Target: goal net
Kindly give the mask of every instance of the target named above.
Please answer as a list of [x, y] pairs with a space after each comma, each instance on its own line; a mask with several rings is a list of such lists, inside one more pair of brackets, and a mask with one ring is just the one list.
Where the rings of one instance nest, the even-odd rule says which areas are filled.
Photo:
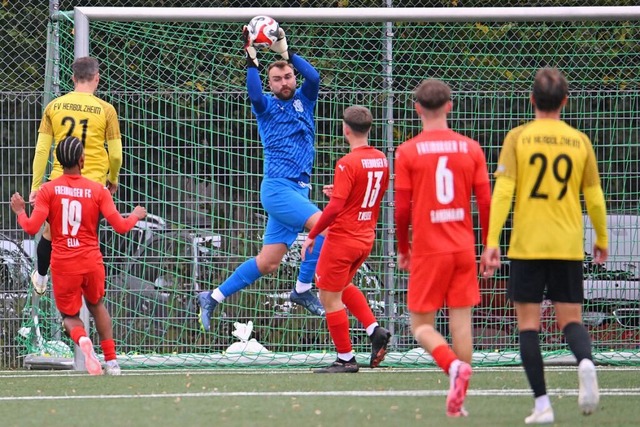
[[[241, 29], [258, 10], [238, 11], [239, 18], [217, 20], [211, 16], [151, 19], [150, 9], [117, 9], [117, 17], [92, 18], [86, 35], [77, 24], [74, 37], [87, 37], [90, 54], [101, 62], [101, 80], [98, 95], [114, 105], [120, 117], [124, 148], [124, 164], [116, 202], [122, 213], [141, 203], [152, 216], [122, 237], [103, 224], [100, 233], [107, 269], [107, 304], [113, 318], [117, 347], [123, 367], [227, 366], [311, 366], [331, 362], [336, 355], [323, 318], [312, 316], [288, 299], [299, 267], [299, 242], [293, 246], [278, 271], [227, 299], [216, 309], [210, 333], [198, 330], [196, 296], [199, 291], [216, 287], [243, 261], [258, 254], [265, 217], [258, 194], [262, 171], [262, 148], [246, 91]], [[313, 177], [312, 199], [321, 207], [327, 202], [320, 189], [331, 180], [335, 161], [349, 149], [341, 136], [341, 113], [348, 105], [359, 104], [371, 108], [375, 119], [370, 141], [393, 158], [393, 147], [420, 131], [420, 123], [413, 107], [412, 91], [423, 78], [441, 78], [452, 86], [454, 106], [449, 126], [481, 142], [491, 171], [495, 169], [499, 149], [508, 130], [533, 118], [528, 98], [535, 70], [546, 65], [560, 68], [570, 81], [570, 99], [563, 118], [590, 136], [595, 147], [610, 213], [618, 214], [610, 222], [613, 261], [598, 269], [585, 262], [585, 318], [600, 362], [638, 363], [639, 324], [638, 283], [638, 169], [640, 96], [637, 63], [640, 47], [638, 13], [603, 20], [581, 18], [567, 7], [560, 20], [552, 9], [536, 8], [551, 13], [547, 18], [474, 18], [481, 8], [461, 18], [454, 9], [436, 23], [431, 9], [417, 9], [414, 15], [394, 19], [395, 9], [386, 10], [389, 22], [365, 18], [370, 10], [364, 8], [362, 22], [341, 16], [315, 18], [303, 9], [278, 19], [287, 33], [290, 47], [318, 69], [322, 79], [317, 111], [317, 154]], [[406, 303], [407, 277], [395, 265], [393, 226], [393, 193], [387, 193], [374, 250], [355, 280], [367, 297], [380, 323], [394, 333], [386, 366], [432, 364], [414, 340], [409, 329]], [[481, 364], [519, 363], [515, 315], [504, 293], [509, 264], [495, 279], [481, 282], [482, 302], [474, 311], [475, 362]], [[60, 324], [49, 296], [26, 308], [38, 314], [38, 326], [29, 315], [23, 323], [25, 354], [68, 357], [72, 343], [60, 333]], [[56, 22], [59, 36], [48, 49], [52, 84], [45, 89], [55, 95], [71, 91], [70, 66], [74, 57], [73, 14], [61, 13]], [[568, 355], [561, 333], [552, 325], [553, 307], [544, 303], [541, 342], [548, 361]], [[351, 321], [352, 338], [359, 362], [368, 362], [370, 343], [361, 324]], [[262, 69], [277, 57], [270, 51], [259, 51]], [[447, 336], [447, 312], [438, 314], [437, 327]]]

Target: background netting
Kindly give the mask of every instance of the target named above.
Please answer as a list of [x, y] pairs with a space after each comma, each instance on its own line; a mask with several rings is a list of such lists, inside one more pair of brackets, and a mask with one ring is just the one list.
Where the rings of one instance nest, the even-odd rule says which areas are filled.
[[[292, 365], [325, 363], [335, 358], [324, 320], [287, 301], [297, 275], [299, 248], [294, 245], [277, 272], [228, 299], [216, 310], [210, 334], [198, 331], [195, 297], [199, 290], [216, 287], [244, 259], [258, 254], [265, 220], [258, 193], [262, 170], [262, 149], [246, 93], [244, 59], [240, 38], [242, 23], [194, 23], [91, 22], [91, 54], [101, 61], [101, 83], [98, 95], [115, 105], [121, 120], [125, 158], [117, 201], [122, 213], [141, 203], [153, 216], [127, 236], [119, 236], [105, 225], [100, 232], [108, 270], [107, 301], [114, 320], [117, 346], [128, 366]], [[336, 160], [348, 150], [341, 136], [341, 113], [349, 104], [367, 105], [376, 117], [370, 141], [393, 157], [393, 148], [418, 132], [421, 126], [413, 109], [412, 90], [425, 77], [441, 78], [453, 86], [455, 107], [450, 120], [451, 127], [481, 142], [493, 171], [503, 138], [509, 129], [532, 119], [528, 98], [533, 75], [540, 66], [556, 66], [564, 71], [570, 83], [570, 101], [563, 118], [591, 136], [599, 162], [610, 212], [630, 214], [616, 222], [618, 231], [613, 242], [637, 254], [638, 204], [638, 168], [640, 89], [637, 77], [640, 35], [639, 22], [460, 23], [311, 23], [283, 22], [292, 49], [307, 59], [320, 71], [322, 81], [317, 110], [317, 148], [312, 197], [321, 207], [327, 203], [320, 189], [330, 182]], [[638, 259], [624, 252], [616, 263], [597, 269], [585, 265], [586, 278], [602, 290], [585, 301], [585, 317], [600, 359], [613, 362], [637, 360], [638, 334]], [[389, 193], [381, 218], [376, 247], [356, 278], [381, 322], [395, 333], [386, 364], [397, 365], [429, 362], [410, 335], [406, 305], [406, 277], [394, 265], [391, 197]], [[515, 363], [518, 346], [514, 314], [504, 296], [506, 269], [495, 279], [482, 282], [483, 300], [474, 314], [477, 363]], [[26, 353], [67, 355], [58, 317], [48, 296], [41, 299], [37, 308], [25, 296], [20, 339]], [[60, 94], [72, 90], [69, 66], [73, 60], [72, 21], [63, 18], [59, 24], [58, 62]], [[271, 353], [240, 355], [227, 348], [239, 340], [232, 334], [235, 322], [253, 322], [253, 337]], [[567, 353], [560, 333], [552, 324], [552, 307], [544, 305], [542, 345], [549, 358]], [[352, 336], [359, 361], [368, 360], [369, 342], [360, 324], [353, 322]], [[27, 173], [15, 183], [26, 193], [31, 181]], [[270, 51], [258, 53], [263, 66], [276, 59]], [[440, 330], [446, 334], [446, 310], [439, 317]], [[38, 329], [29, 313], [39, 313]]]

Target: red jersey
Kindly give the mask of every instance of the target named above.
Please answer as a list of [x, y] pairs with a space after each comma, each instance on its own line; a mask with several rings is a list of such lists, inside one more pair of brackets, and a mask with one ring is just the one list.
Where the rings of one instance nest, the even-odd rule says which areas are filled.
[[395, 172], [395, 190], [407, 190], [411, 191], [412, 255], [422, 255], [457, 252], [464, 250], [474, 249], [475, 239], [471, 214], [471, 200], [472, 190], [479, 196], [478, 190], [482, 188], [483, 203], [488, 211], [488, 198], [489, 179], [484, 154], [478, 142], [449, 129], [424, 131], [400, 145], [396, 151]]
[[334, 184], [332, 198], [344, 199], [345, 203], [343, 208], [329, 227], [327, 237], [331, 237], [333, 241], [345, 241], [354, 247], [354, 242], [370, 248], [375, 238], [375, 230], [379, 214], [381, 200], [388, 187], [389, 179], [388, 161], [384, 153], [370, 146], [357, 147], [337, 162], [334, 174]]
[[80, 274], [92, 271], [103, 262], [97, 235], [99, 216], [100, 212], [113, 225], [115, 230], [120, 233], [128, 231], [136, 224], [138, 218], [133, 215], [125, 219], [121, 217], [107, 188], [100, 184], [78, 175], [69, 175], [65, 174], [43, 185], [38, 192], [33, 213], [30, 218], [24, 214], [18, 215], [18, 221], [22, 228], [30, 234], [35, 234], [47, 218], [50, 225], [52, 240], [51, 269], [59, 274]]

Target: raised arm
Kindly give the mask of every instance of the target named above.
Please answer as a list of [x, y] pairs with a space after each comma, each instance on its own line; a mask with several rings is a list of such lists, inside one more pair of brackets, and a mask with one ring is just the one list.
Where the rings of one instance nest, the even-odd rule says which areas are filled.
[[262, 84], [260, 78], [259, 72], [257, 67], [253, 67], [247, 66], [247, 88], [250, 100], [254, 108], [257, 113], [261, 113], [266, 110], [267, 104], [265, 97], [262, 91]]
[[296, 70], [303, 76], [304, 80], [301, 89], [302, 92], [306, 98], [312, 101], [317, 100], [320, 83], [320, 76], [317, 70], [308, 62], [300, 56], [289, 50], [288, 42], [284, 30], [279, 28], [278, 40], [270, 46], [271, 50], [281, 55], [284, 60], [289, 61]]
[[249, 97], [255, 111], [258, 113], [265, 111], [267, 106], [266, 100], [262, 91], [262, 82], [261, 82], [258, 68], [259, 64], [257, 57], [257, 52], [252, 43], [249, 33], [248, 26], [243, 26], [243, 46], [246, 56], [247, 79], [246, 83]]
[[320, 82], [320, 74], [312, 65], [300, 56], [296, 54], [290, 53], [291, 63], [294, 67], [304, 78], [301, 90], [305, 97], [311, 101], [316, 101], [318, 97]]

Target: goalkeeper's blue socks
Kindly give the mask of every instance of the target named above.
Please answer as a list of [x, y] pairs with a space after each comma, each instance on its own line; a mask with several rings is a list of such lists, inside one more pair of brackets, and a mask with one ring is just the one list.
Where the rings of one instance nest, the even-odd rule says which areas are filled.
[[243, 289], [251, 284], [261, 277], [262, 275], [257, 266], [256, 258], [251, 258], [242, 264], [217, 288], [225, 298]]
[[[225, 298], [243, 289], [259, 279], [262, 275], [258, 268], [256, 260], [257, 259], [253, 258], [246, 261], [237, 268], [217, 289]], [[324, 241], [324, 237], [320, 235], [316, 239], [313, 252], [306, 255], [306, 259], [301, 263], [298, 280], [303, 283], [312, 283], [319, 255]], [[217, 292], [213, 294], [215, 298]]]
[[298, 281], [304, 283], [311, 283], [313, 280], [318, 260], [324, 241], [324, 236], [318, 235], [315, 240], [313, 251], [311, 254], [307, 253], [305, 257], [305, 260], [301, 263], [298, 277]]

